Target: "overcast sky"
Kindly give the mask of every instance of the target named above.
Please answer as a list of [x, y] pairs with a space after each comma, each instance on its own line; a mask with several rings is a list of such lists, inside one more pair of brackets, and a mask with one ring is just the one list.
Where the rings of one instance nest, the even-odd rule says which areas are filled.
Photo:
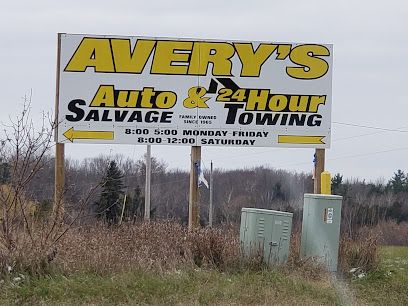
[[[389, 179], [396, 169], [408, 170], [408, 95], [407, 91], [408, 51], [408, 2], [403, 0], [317, 1], [221, 1], [186, 1], [129, 1], [87, 1], [83, 0], [57, 1], [0, 0], [1, 5], [0, 14], [0, 62], [1, 106], [0, 121], [6, 122], [9, 115], [15, 116], [21, 108], [22, 96], [32, 94], [32, 113], [38, 116], [43, 111], [54, 111], [57, 33], [116, 34], [116, 35], [181, 37], [315, 43], [332, 43], [334, 47], [332, 126], [332, 146], [326, 152], [326, 169], [333, 173], [342, 173], [345, 177], [364, 178], [374, 181], [381, 178]], [[208, 168], [212, 159], [216, 168], [230, 169], [263, 165], [295, 171], [311, 172], [314, 149], [238, 148], [202, 147], [203, 167]], [[66, 148], [66, 155], [71, 158], [81, 159], [102, 154], [123, 154], [138, 159], [146, 150], [145, 146], [118, 146], [68, 144]], [[152, 146], [152, 155], [167, 162], [170, 168], [189, 168], [190, 147]], [[375, 127], [379, 129], [358, 127], [353, 125]]]

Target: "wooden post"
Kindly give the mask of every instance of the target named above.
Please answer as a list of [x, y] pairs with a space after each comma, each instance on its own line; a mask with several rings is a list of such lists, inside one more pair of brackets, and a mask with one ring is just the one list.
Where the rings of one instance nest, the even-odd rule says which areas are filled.
[[150, 220], [151, 194], [151, 145], [147, 145], [146, 160], [146, 172], [145, 193], [145, 205], [144, 218], [145, 222]]
[[56, 82], [55, 111], [55, 121], [54, 134], [56, 143], [55, 160], [55, 173], [54, 196], [54, 200], [53, 211], [56, 219], [61, 218], [64, 208], [63, 197], [65, 181], [65, 147], [64, 143], [58, 143], [59, 114], [59, 92], [60, 70], [60, 61], [61, 39], [61, 33], [58, 34], [57, 57]]
[[210, 184], [209, 188], [210, 190], [209, 207], [209, 226], [212, 227], [213, 225], [213, 163], [211, 160], [210, 173]]
[[320, 194], [321, 192], [321, 173], [324, 172], [325, 166], [325, 149], [316, 149], [315, 152], [315, 160], [314, 179], [314, 194]]
[[199, 203], [198, 180], [198, 167], [201, 162], [201, 146], [191, 146], [191, 162], [190, 179], [189, 202], [189, 217], [188, 226], [189, 230], [193, 230], [199, 226]]
[[125, 194], [122, 207], [121, 216], [119, 221], [119, 225], [121, 225], [123, 220], [125, 208], [126, 205], [127, 195]]
[[65, 148], [63, 143], [56, 143], [55, 164], [55, 179], [54, 202], [54, 206], [53, 208], [56, 218], [60, 218], [63, 213], [64, 206], [63, 201], [63, 197], [65, 181], [65, 157], [64, 159], [65, 152]]

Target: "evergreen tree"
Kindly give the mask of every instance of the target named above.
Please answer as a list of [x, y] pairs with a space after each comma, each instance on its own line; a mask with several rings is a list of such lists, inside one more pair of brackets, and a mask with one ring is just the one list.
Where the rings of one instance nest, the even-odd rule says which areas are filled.
[[109, 224], [113, 224], [118, 222], [121, 214], [122, 205], [123, 205], [122, 199], [123, 191], [123, 175], [117, 165], [115, 161], [110, 161], [106, 174], [103, 181], [104, 182], [101, 194], [100, 199], [97, 203], [97, 208], [98, 216], [106, 219]]
[[393, 178], [388, 182], [388, 187], [392, 190], [394, 194], [406, 191], [408, 190], [408, 186], [407, 182], [408, 178], [407, 177], [402, 170], [398, 169], [396, 173], [395, 171]]
[[[141, 190], [139, 186], [136, 186], [136, 187], [131, 195], [128, 195], [127, 200], [128, 198], [127, 203], [125, 208], [125, 212], [126, 220], [134, 220], [137, 218], [143, 219], [144, 218], [145, 208], [145, 198], [142, 194]], [[156, 215], [156, 207], [150, 209], [150, 219], [154, 219]]]
[[141, 190], [139, 186], [136, 186], [136, 187], [133, 193], [129, 196], [128, 197], [127, 205], [125, 211], [125, 216], [126, 216], [128, 220], [133, 220], [138, 217], [143, 217], [144, 215], [144, 198], [141, 194]]
[[340, 194], [341, 192], [341, 186], [343, 182], [343, 176], [338, 173], [331, 179], [331, 183], [332, 193], [335, 194]]
[[0, 184], [7, 184], [10, 179], [10, 169], [9, 164], [1, 161], [1, 157], [0, 159]]

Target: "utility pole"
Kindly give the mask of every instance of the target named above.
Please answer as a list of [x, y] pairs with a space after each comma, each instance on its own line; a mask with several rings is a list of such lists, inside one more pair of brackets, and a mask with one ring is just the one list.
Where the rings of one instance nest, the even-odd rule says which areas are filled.
[[324, 172], [325, 168], [325, 149], [316, 149], [315, 151], [314, 180], [314, 194], [320, 194], [321, 192], [321, 173]]
[[199, 226], [199, 203], [198, 180], [198, 168], [201, 163], [201, 146], [191, 146], [191, 162], [190, 179], [189, 202], [189, 215], [188, 226], [189, 230], [193, 230]]
[[210, 184], [209, 188], [210, 190], [209, 207], [209, 226], [212, 227], [213, 225], [213, 163], [211, 160], [210, 171]]
[[150, 218], [150, 210], [151, 180], [151, 145], [147, 145], [146, 160], [146, 172], [145, 193], [145, 203], [144, 220], [149, 222]]

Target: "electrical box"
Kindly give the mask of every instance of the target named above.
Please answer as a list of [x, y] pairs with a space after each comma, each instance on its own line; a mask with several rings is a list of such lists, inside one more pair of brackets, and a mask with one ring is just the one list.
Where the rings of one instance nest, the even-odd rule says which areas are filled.
[[240, 238], [243, 256], [250, 256], [260, 251], [263, 255], [264, 260], [268, 265], [281, 264], [287, 261], [289, 251], [293, 214], [291, 213], [271, 210], [250, 208], [242, 208], [240, 234]]
[[342, 197], [334, 195], [310, 194], [305, 194], [304, 199], [301, 244], [301, 257], [306, 258], [313, 257], [318, 259], [327, 267], [328, 271], [337, 271], [338, 255], [340, 235]]

